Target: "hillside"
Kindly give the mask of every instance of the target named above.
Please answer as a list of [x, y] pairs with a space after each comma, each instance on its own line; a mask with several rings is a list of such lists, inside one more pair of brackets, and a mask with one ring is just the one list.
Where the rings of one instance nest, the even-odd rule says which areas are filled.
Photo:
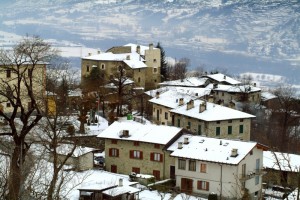
[[300, 22], [300, 3], [295, 0], [241, 0], [237, 1], [223, 0], [205, 0], [201, 1], [191, 0], [63, 0], [17, 0], [13, 1], [5, 0], [0, 8], [1, 30], [10, 33], [14, 33], [18, 35], [35, 34], [48, 39], [54, 39], [64, 44], [70, 42], [75, 44], [104, 50], [114, 45], [121, 45], [129, 42], [133, 42], [145, 44], [161, 42], [168, 55], [176, 58], [189, 57], [194, 67], [205, 64], [209, 68], [221, 68], [233, 73], [248, 72], [254, 72], [276, 74], [286, 76], [288, 81], [292, 83], [300, 82], [297, 74], [300, 74], [300, 50], [299, 46], [300, 36], [299, 28]]

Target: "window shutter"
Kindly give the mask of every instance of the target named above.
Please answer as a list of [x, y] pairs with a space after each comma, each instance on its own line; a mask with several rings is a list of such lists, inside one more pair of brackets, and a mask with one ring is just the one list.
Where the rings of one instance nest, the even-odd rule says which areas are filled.
[[197, 189], [200, 190], [201, 188], [201, 181], [197, 181]]
[[109, 148], [109, 156], [112, 156], [112, 150], [113, 149]]
[[144, 152], [140, 151], [140, 159], [143, 159], [143, 153]]
[[119, 149], [116, 149], [116, 157], [119, 157]]
[[154, 153], [150, 153], [150, 160], [153, 161], [154, 161]]
[[133, 150], [130, 150], [130, 158], [133, 158]]
[[160, 154], [160, 162], [163, 162], [163, 154]]
[[209, 191], [209, 182], [206, 182], [206, 190]]

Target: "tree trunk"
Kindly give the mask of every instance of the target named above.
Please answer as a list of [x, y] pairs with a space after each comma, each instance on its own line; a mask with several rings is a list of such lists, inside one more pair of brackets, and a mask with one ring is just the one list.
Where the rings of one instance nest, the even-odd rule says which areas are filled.
[[58, 171], [56, 167], [54, 167], [52, 180], [51, 181], [48, 191], [47, 196], [47, 200], [52, 200], [53, 198], [54, 200], [53, 195], [55, 191], [57, 181], [58, 177], [59, 169]]
[[22, 178], [22, 166], [25, 155], [22, 155], [21, 144], [18, 145], [14, 147], [10, 165], [10, 170], [8, 183], [8, 191], [9, 191], [8, 195], [8, 199], [11, 200], [16, 200], [20, 199], [21, 191], [24, 179], [23, 181]]

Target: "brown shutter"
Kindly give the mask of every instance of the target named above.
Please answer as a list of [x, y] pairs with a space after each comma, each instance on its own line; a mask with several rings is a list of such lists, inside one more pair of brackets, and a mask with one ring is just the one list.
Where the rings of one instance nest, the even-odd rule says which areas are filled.
[[206, 182], [206, 190], [209, 191], [209, 182]]
[[163, 154], [160, 154], [160, 162], [163, 162]]
[[143, 153], [144, 152], [140, 151], [140, 159], [143, 159]]
[[154, 161], [154, 153], [150, 153], [150, 160], [153, 161]]
[[113, 149], [109, 148], [109, 154], [110, 158], [112, 155], [112, 150]]
[[201, 181], [197, 181], [197, 189], [200, 190], [201, 188]]
[[119, 157], [119, 149], [115, 149], [117, 150], [116, 153], [116, 157]]
[[130, 158], [133, 158], [133, 150], [130, 150]]

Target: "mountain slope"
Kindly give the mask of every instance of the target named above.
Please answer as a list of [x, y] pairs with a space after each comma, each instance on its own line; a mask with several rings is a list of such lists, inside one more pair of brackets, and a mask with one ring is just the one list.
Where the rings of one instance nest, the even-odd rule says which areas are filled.
[[[300, 24], [300, 5], [298, 1], [280, 0], [241, 0], [237, 1], [215, 0], [205, 0], [201, 1], [191, 0], [58, 0], [18, 0], [14, 1], [8, 1], [0, 9], [0, 18], [2, 22], [0, 29], [23, 35], [27, 33], [40, 35], [46, 38], [52, 38], [60, 40], [66, 40], [97, 48], [106, 49], [113, 45], [121, 45], [128, 42], [135, 42], [145, 44], [160, 41], [172, 57], [190, 57], [194, 66], [205, 64], [209, 66], [227, 68], [234, 71], [259, 70], [263, 72], [282, 73], [282, 67], [289, 68], [285, 72], [299, 70], [300, 50], [299, 46], [300, 36], [299, 28]], [[293, 78], [294, 73], [284, 75]], [[5, 13], [6, 9], [13, 12]]]

